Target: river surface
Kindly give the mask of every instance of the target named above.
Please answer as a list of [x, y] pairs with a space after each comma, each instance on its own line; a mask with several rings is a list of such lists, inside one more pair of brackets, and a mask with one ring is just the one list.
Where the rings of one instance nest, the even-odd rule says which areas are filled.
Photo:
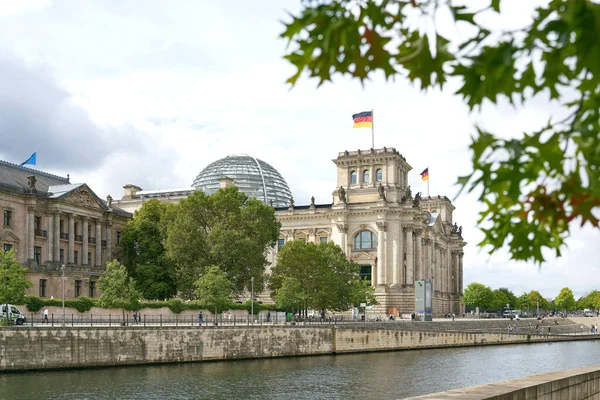
[[162, 399], [396, 399], [567, 369], [600, 364], [600, 341], [579, 341], [536, 344], [404, 351], [342, 355], [256, 360], [191, 363], [156, 366], [142, 366], [48, 372], [14, 373], [0, 375], [0, 398], [13, 400], [50, 399]]

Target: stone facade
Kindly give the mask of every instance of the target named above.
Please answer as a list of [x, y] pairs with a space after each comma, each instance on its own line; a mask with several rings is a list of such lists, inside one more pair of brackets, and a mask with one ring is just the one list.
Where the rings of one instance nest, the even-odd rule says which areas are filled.
[[282, 226], [278, 245], [270, 255], [270, 261], [275, 266], [278, 247], [289, 240], [303, 240], [315, 243], [332, 240], [342, 248], [350, 260], [361, 266], [361, 275], [375, 286], [378, 303], [375, 312], [395, 315], [414, 312], [415, 301], [414, 290], [415, 280], [433, 280], [433, 315], [438, 316], [448, 313], [460, 314], [465, 311], [461, 301], [463, 286], [463, 249], [466, 244], [462, 238], [462, 229], [453, 224], [452, 214], [454, 207], [447, 197], [438, 196], [425, 198], [418, 194], [413, 195], [408, 185], [408, 174], [412, 168], [403, 156], [392, 148], [340, 152], [334, 161], [337, 167], [337, 183], [332, 204], [311, 204], [307, 206], [296, 206], [292, 203], [289, 208], [276, 208], [276, 215]]
[[85, 184], [72, 184], [69, 179], [5, 162], [0, 160], [0, 208], [3, 217], [0, 233], [0, 244], [3, 250], [14, 250], [17, 262], [28, 268], [27, 277], [33, 284], [26, 294], [44, 297], [62, 298], [63, 264], [64, 266], [65, 298], [74, 298], [80, 295], [96, 297], [101, 293], [95, 285], [106, 263], [112, 260], [121, 258], [119, 243], [121, 235], [127, 221], [132, 215], [112, 205], [111, 200], [103, 201]]
[[[416, 280], [433, 280], [433, 315], [439, 316], [449, 313], [461, 314], [465, 311], [461, 301], [463, 286], [463, 249], [466, 244], [462, 237], [462, 231], [453, 220], [454, 206], [446, 196], [422, 197], [420, 193], [413, 195], [408, 184], [408, 174], [412, 169], [404, 157], [393, 148], [376, 149], [341, 152], [333, 161], [337, 168], [337, 182], [331, 204], [315, 204], [296, 206], [292, 200], [289, 207], [275, 208], [277, 218], [282, 224], [278, 245], [267, 255], [271, 264], [275, 266], [278, 248], [288, 240], [303, 240], [311, 242], [333, 241], [341, 247], [349, 259], [361, 266], [361, 275], [375, 286], [378, 303], [374, 312], [396, 315], [414, 312], [415, 303], [414, 286]], [[124, 186], [125, 196], [115, 203], [131, 212], [139, 209], [148, 198], [174, 202], [186, 197], [193, 189], [145, 191], [131, 184]], [[261, 301], [273, 302], [266, 291], [256, 297]], [[222, 176], [219, 187], [227, 187], [232, 181]]]

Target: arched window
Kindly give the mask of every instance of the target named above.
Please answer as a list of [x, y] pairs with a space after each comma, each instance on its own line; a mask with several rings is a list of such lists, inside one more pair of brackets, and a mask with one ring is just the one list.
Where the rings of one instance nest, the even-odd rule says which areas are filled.
[[381, 169], [377, 169], [376, 172], [376, 180], [377, 182], [381, 182], [383, 179], [383, 173]]
[[360, 231], [354, 238], [354, 249], [377, 249], [377, 235], [369, 231]]
[[351, 175], [351, 184], [356, 184], [357, 182], [357, 175], [356, 171], [352, 171], [350, 177]]
[[368, 183], [369, 181], [369, 170], [364, 170], [363, 173], [363, 181], [364, 183]]

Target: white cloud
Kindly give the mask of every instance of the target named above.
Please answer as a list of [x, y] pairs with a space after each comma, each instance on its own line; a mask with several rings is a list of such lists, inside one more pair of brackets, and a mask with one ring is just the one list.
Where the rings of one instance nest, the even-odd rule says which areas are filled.
[[[316, 81], [302, 79], [292, 91], [284, 82], [295, 71], [282, 57], [286, 43], [277, 39], [282, 30], [281, 20], [287, 19], [283, 9], [298, 9], [299, 1], [288, 0], [269, 5], [253, 2], [220, 3], [208, 1], [105, 2], [33, 2], [15, 12], [0, 14], [0, 51], [14, 52], [31, 64], [49, 65], [76, 105], [86, 110], [97, 127], [130, 127], [141, 133], [138, 142], [111, 154], [92, 172], [70, 170], [76, 180], [86, 180], [99, 195], [119, 198], [125, 183], [141, 184], [145, 189], [189, 186], [199, 171], [215, 159], [234, 153], [247, 153], [273, 164], [287, 180], [298, 204], [306, 204], [313, 194], [318, 203], [330, 202], [337, 175], [332, 160], [340, 151], [372, 147], [369, 129], [352, 129], [351, 113], [375, 108], [375, 147], [396, 147], [414, 168], [409, 179], [414, 192], [426, 190], [417, 174], [429, 166], [431, 195], [443, 194], [453, 199], [458, 189], [454, 184], [458, 176], [470, 171], [468, 147], [474, 122], [507, 138], [537, 127], [557, 110], [542, 94], [528, 108], [515, 110], [510, 106], [484, 107], [482, 112], [471, 114], [460, 98], [452, 94], [458, 87], [452, 80], [443, 91], [431, 91], [425, 94], [403, 81], [385, 82], [378, 78], [364, 86], [340, 77], [316, 90]], [[480, 206], [473, 194], [461, 196], [456, 202], [455, 220], [462, 226], [468, 245], [465, 255], [465, 284], [476, 280], [494, 287], [508, 286], [517, 292], [538, 288], [545, 296], [555, 296], [562, 286], [571, 286], [578, 295], [599, 286], [597, 231], [577, 228], [563, 259], [552, 259], [540, 269], [535, 265], [510, 262], [504, 250], [490, 257], [476, 248], [483, 235], [476, 229]], [[539, 1], [526, 4], [501, 2], [506, 18], [485, 23], [514, 27], [523, 26]], [[467, 34], [462, 29], [445, 32], [450, 38]], [[108, 138], [119, 148], [119, 137]]]

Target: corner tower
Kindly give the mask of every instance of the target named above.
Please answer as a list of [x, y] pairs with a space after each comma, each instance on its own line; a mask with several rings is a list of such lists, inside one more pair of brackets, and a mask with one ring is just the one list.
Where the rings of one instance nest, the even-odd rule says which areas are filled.
[[379, 197], [378, 189], [381, 184], [384, 188], [387, 200], [393, 202], [400, 201], [408, 185], [408, 173], [412, 168], [401, 154], [394, 148], [385, 148], [378, 149], [339, 152], [337, 159], [331, 160], [337, 165], [337, 185], [334, 195], [334, 205], [340, 202], [340, 187], [344, 187], [347, 203], [365, 203], [377, 201]]

